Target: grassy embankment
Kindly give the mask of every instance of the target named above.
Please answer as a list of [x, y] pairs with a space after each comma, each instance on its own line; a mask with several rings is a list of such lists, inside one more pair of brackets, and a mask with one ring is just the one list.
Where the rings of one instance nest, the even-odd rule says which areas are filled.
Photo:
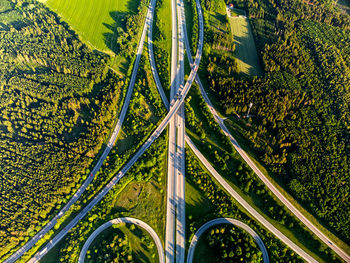
[[172, 26], [172, 22], [171, 15], [172, 15], [171, 8], [171, 0], [158, 0], [156, 6], [154, 18], [153, 29], [153, 45], [155, 61], [160, 80], [163, 87], [165, 93], [169, 100], [170, 94], [170, 69], [171, 65], [170, 61], [171, 57], [171, 38], [172, 34], [171, 30]]

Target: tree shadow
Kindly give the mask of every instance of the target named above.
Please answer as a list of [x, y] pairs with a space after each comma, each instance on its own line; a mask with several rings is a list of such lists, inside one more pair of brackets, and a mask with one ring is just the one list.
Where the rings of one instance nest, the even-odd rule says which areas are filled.
[[[241, 66], [244, 66], [244, 69], [240, 72], [239, 76], [257, 76], [261, 75], [260, 65], [254, 38], [252, 34], [252, 30], [249, 21], [246, 19], [244, 19], [246, 24], [245, 25], [246, 29], [243, 33], [242, 31], [240, 36], [234, 35], [234, 42], [236, 49], [236, 60], [241, 62]], [[232, 18], [241, 20], [243, 18]]]
[[126, 33], [125, 23], [125, 19], [127, 15], [130, 15], [137, 14], [141, 4], [141, 0], [128, 0], [126, 9], [130, 11], [126, 12], [114, 11], [109, 12], [110, 17], [114, 20], [111, 24], [103, 23], [103, 24], [108, 30], [108, 32], [104, 33], [103, 34], [104, 41], [107, 47], [116, 54], [121, 51], [118, 46], [117, 40], [120, 35], [121, 31], [117, 28], [122, 28]]
[[127, 9], [130, 10], [130, 13], [137, 13], [139, 7], [141, 3], [141, 1], [139, 0], [129, 0], [127, 3]]
[[145, 255], [145, 253], [140, 250], [135, 250], [132, 252], [133, 256], [133, 261], [137, 263], [139, 262], [142, 263], [151, 262], [149, 258]]
[[105, 43], [108, 48], [116, 54], [120, 52], [120, 50], [119, 46], [117, 42], [120, 35], [120, 30], [117, 29], [121, 27], [124, 31], [124, 23], [123, 23], [125, 18], [128, 13], [127, 12], [111, 11], [109, 14], [113, 21], [111, 24], [103, 23], [103, 25], [107, 28], [108, 32], [103, 33], [103, 38]]

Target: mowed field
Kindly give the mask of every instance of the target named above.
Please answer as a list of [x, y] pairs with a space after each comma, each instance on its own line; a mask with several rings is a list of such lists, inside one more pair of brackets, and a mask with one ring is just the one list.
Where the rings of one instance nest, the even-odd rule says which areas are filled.
[[71, 27], [79, 34], [83, 41], [87, 42], [96, 49], [109, 52], [110, 51], [106, 43], [106, 36], [113, 34], [113, 31], [116, 27], [116, 22], [122, 18], [126, 13], [136, 11], [137, 5], [134, 0], [54, 0], [47, 0], [46, 5], [61, 16], [64, 21], [68, 22]]
[[254, 40], [251, 27], [247, 18], [243, 17], [230, 17], [229, 19], [236, 47], [235, 51], [236, 55], [236, 59], [238, 66], [239, 72], [249, 76], [255, 76], [261, 74], [261, 69], [259, 63], [258, 57]]

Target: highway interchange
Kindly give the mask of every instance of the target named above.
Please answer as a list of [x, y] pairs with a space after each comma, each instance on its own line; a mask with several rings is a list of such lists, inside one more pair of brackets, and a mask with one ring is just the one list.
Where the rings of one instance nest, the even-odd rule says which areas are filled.
[[[176, 114], [183, 102], [193, 82], [198, 70], [198, 68], [202, 53], [202, 48], [198, 48], [195, 60], [195, 66], [193, 67], [186, 83], [176, 94], [174, 99], [170, 103], [170, 110], [166, 116], [156, 129], [136, 153], [119, 172], [93, 199], [74, 219], [70, 221], [66, 227], [62, 230], [53, 238], [30, 259], [29, 262], [37, 262], [53, 247], [77, 224], [119, 181], [139, 158], [160, 135], [174, 115]], [[145, 25], [140, 42], [138, 52], [142, 52], [140, 46], [143, 45], [147, 30], [149, 26], [153, 21], [153, 13], [156, 0], [151, 0], [149, 8], [147, 13]], [[38, 239], [29, 241], [26, 245], [30, 243], [24, 250], [23, 247], [5, 261], [6, 262], [14, 262], [34, 245], [42, 236], [42, 234]], [[202, 38], [199, 42], [201, 46], [203, 42], [203, 33]]]
[[[193, 143], [185, 133], [183, 102], [194, 80], [198, 83], [203, 97], [215, 119], [238, 152], [251, 168], [285, 206], [328, 246], [347, 262], [350, 262], [350, 256], [333, 243], [298, 210], [291, 204], [254, 164], [230, 133], [212, 105], [197, 74], [202, 53], [204, 29], [201, 8], [198, 0], [196, 2], [199, 20], [199, 38], [196, 56], [193, 62], [186, 31], [183, 1], [172, 0], [173, 25], [171, 74], [171, 103], [169, 104], [160, 83], [154, 60], [152, 41], [152, 30], [153, 16], [156, 0], [151, 0], [138, 48], [131, 78], [121, 113], [106, 147], [90, 175], [69, 201], [50, 222], [29, 241], [6, 260], [4, 262], [14, 262], [39, 241], [48, 232], [55, 226], [57, 222], [69, 209], [75, 203], [91, 182], [102, 165], [114, 144], [119, 132], [126, 114], [133, 89], [146, 35], [148, 30], [149, 59], [156, 84], [164, 103], [169, 111], [167, 115], [153, 133], [130, 160], [122, 168], [119, 172], [67, 226], [63, 229], [33, 256], [29, 262], [37, 262], [53, 247], [112, 189], [153, 142], [169, 124], [169, 158], [167, 204], [167, 215], [165, 245], [165, 254], [166, 262], [185, 262], [185, 212], [184, 179], [185, 173], [184, 160], [184, 139], [208, 170], [228, 192], [232, 196], [257, 220], [308, 262], [318, 262], [286, 237], [245, 201], [242, 197], [238, 195], [216, 171], [198, 150]], [[184, 86], [184, 50], [185, 46], [191, 67], [191, 72]]]

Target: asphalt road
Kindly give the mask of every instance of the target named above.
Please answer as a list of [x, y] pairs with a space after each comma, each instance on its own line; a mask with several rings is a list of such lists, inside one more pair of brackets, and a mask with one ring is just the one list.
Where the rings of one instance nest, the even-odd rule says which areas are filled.
[[[175, 97], [170, 103], [171, 109], [161, 123], [143, 145], [139, 149], [133, 157], [129, 161], [119, 172], [94, 198], [75, 218], [48, 243], [38, 252], [37, 252], [29, 262], [35, 262], [39, 260], [52, 248], [91, 210], [109, 191], [113, 186], [119, 182], [119, 181], [144, 152], [148, 149], [155, 139], [157, 139], [168, 124], [170, 120], [179, 109], [183, 102], [192, 84], [197, 73], [202, 54], [203, 42], [203, 31], [200, 35], [199, 43], [193, 67], [186, 83], [184, 87], [178, 91]], [[153, 18], [153, 12], [155, 4], [155, 0], [151, 0], [150, 7], [147, 16], [146, 22], [149, 26], [152, 22]]]
[[263, 262], [268, 263], [269, 263], [269, 258], [268, 253], [265, 246], [263, 242], [256, 232], [243, 222], [230, 218], [218, 218], [210, 221], [201, 226], [197, 231], [193, 237], [188, 251], [187, 263], [192, 263], [195, 249], [197, 243], [201, 235], [208, 229], [213, 226], [223, 224], [232, 224], [240, 228], [241, 228], [250, 234], [254, 239], [262, 252], [263, 258]]
[[[175, 193], [176, 177], [175, 179], [176, 169], [176, 120], [175, 116], [170, 119], [169, 126], [168, 150], [167, 185], [167, 201], [166, 218], [165, 241], [165, 254], [167, 263], [173, 263], [175, 256], [175, 224], [176, 216]], [[176, 8], [176, 0], [171, 0], [172, 22], [172, 40], [171, 63], [171, 74], [170, 79], [171, 83], [170, 96], [170, 100], [174, 100], [178, 87], [177, 61], [178, 59], [177, 55], [178, 39], [177, 25]], [[170, 106], [170, 110], [172, 110], [172, 106]]]
[[86, 253], [94, 239], [104, 230], [112, 226], [113, 225], [123, 223], [128, 223], [136, 225], [143, 228], [144, 229], [150, 234], [154, 241], [158, 250], [159, 260], [160, 263], [164, 263], [165, 262], [162, 244], [161, 241], [156, 233], [149, 225], [142, 221], [138, 219], [127, 217], [122, 217], [124, 218], [119, 218], [113, 219], [105, 223], [96, 229], [89, 237], [85, 243], [81, 251], [78, 262], [80, 263], [84, 263]]
[[[141, 57], [146, 34], [149, 23], [145, 23], [140, 41], [138, 47], [136, 59], [134, 63], [132, 74], [122, 109], [114, 129], [108, 142], [106, 147], [101, 156], [88, 177], [72, 197], [68, 202], [49, 223], [48, 223], [33, 237], [23, 246], [19, 249], [7, 259], [3, 263], [8, 263], [16, 261], [18, 259], [33, 246], [48, 232], [55, 226], [57, 222], [81, 196], [88, 186], [93, 180], [96, 174], [101, 167], [104, 161], [108, 155], [114, 144], [116, 140], [121, 128], [127, 112], [128, 107], [131, 97], [136, 79], [139, 64]], [[147, 15], [146, 21], [149, 20], [149, 11]], [[152, 8], [152, 13], [154, 7], [149, 6]]]
[[[185, 214], [185, 136], [185, 119], [184, 104], [182, 104], [180, 108], [175, 117], [176, 118], [177, 132], [176, 164], [175, 183], [175, 192], [176, 214], [176, 241], [175, 254], [176, 262], [181, 263], [185, 262], [185, 239], [186, 241], [185, 232], [186, 219]], [[182, 0], [177, 0], [178, 33], [178, 42], [179, 46], [178, 59], [178, 70], [179, 88], [184, 86], [184, 72], [185, 68], [184, 61], [184, 37], [182, 28], [185, 22], [182, 13]]]

